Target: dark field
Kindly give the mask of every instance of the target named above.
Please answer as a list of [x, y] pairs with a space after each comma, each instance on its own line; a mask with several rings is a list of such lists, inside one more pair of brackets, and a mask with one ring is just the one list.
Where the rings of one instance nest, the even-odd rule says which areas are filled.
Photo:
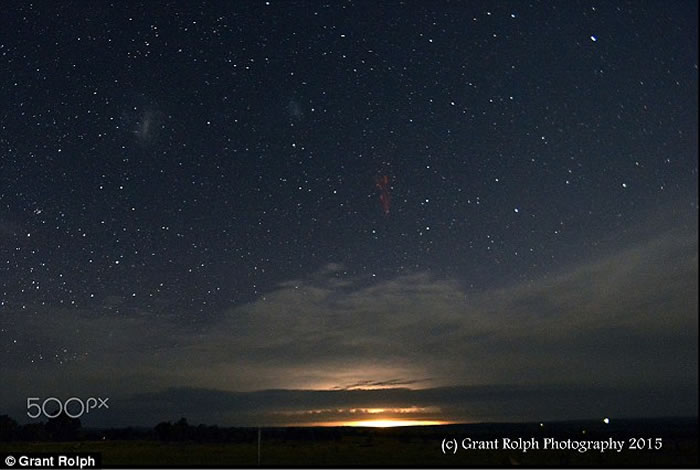
[[[486, 424], [377, 429], [369, 428], [267, 428], [262, 430], [260, 465], [267, 466], [339, 467], [368, 466], [376, 467], [393, 466], [453, 467], [521, 465], [525, 466], [658, 467], [690, 467], [698, 465], [697, 424], [696, 419], [672, 420], [622, 421], [606, 425], [595, 422], [579, 422], [539, 424]], [[253, 467], [258, 465], [257, 429], [240, 430], [236, 442], [164, 442], [156, 439], [98, 440], [29, 443], [23, 442], [0, 443], [0, 452], [101, 452], [103, 467], [144, 466], [190, 467], [198, 466]], [[532, 450], [525, 453], [519, 450], [459, 450], [454, 454], [442, 454], [442, 439], [457, 439], [460, 443], [466, 436], [474, 440], [532, 438], [540, 442], [545, 438], [600, 441], [612, 438], [626, 441], [622, 452], [592, 450], [582, 453], [572, 450]], [[630, 450], [628, 439], [633, 438], [661, 438], [662, 446], [660, 450]]]

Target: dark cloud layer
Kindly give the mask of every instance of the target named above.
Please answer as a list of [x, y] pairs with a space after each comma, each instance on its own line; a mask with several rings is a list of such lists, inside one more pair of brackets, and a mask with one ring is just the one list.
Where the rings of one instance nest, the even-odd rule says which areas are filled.
[[623, 417], [638, 416], [638, 406], [646, 406], [646, 416], [686, 416], [698, 411], [690, 403], [696, 388], [692, 383], [683, 385], [630, 388], [593, 387], [504, 385], [445, 387], [414, 390], [403, 388], [343, 391], [273, 390], [239, 393], [188, 388], [170, 389], [162, 392], [135, 396], [124, 405], [137, 412], [141, 420], [146, 423], [174, 410], [186, 411], [186, 415], [204, 422], [231, 421], [250, 426], [261, 425], [316, 424], [366, 419], [378, 416], [376, 409], [382, 409], [381, 417], [454, 422], [525, 421], [547, 421], [571, 419], [587, 419], [608, 416]]
[[160, 319], [145, 315], [124, 318], [84, 311], [15, 318], [30, 333], [20, 341], [62, 344], [78, 340], [85, 355], [64, 358], [63, 366], [6, 367], [2, 400], [21, 410], [17, 392], [34, 396], [113, 396], [114, 409], [100, 419], [113, 423], [142, 422], [179, 415], [222, 424], [249, 424], [262, 420], [278, 424], [340, 418], [351, 408], [418, 408], [416, 416], [455, 420], [549, 419], [602, 414], [643, 415], [696, 414], [697, 352], [697, 240], [686, 230], [671, 230], [538, 281], [487, 290], [472, 291], [452, 280], [419, 273], [368, 286], [360, 279], [345, 278], [341, 283], [332, 275], [343, 266], [331, 265], [308, 280], [289, 280], [257, 301], [237, 307], [204, 328], [193, 329], [165, 317]]

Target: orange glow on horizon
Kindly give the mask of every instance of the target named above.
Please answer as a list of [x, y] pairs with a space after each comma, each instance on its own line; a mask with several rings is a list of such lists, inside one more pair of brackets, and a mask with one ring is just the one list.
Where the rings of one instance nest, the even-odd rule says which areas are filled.
[[426, 426], [445, 425], [450, 423], [445, 421], [429, 420], [418, 420], [396, 419], [371, 419], [367, 420], [363, 420], [339, 422], [318, 423], [317, 425], [324, 426], [338, 426], [361, 427], [373, 427], [382, 428], [406, 426]]

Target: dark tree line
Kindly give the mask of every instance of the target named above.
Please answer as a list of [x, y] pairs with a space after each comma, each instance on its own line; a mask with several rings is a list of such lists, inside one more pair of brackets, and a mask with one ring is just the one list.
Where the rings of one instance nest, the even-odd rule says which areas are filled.
[[62, 414], [54, 418], [50, 418], [47, 422], [31, 423], [20, 425], [13, 419], [7, 415], [0, 415], [0, 441], [69, 441], [80, 440], [83, 436], [80, 419]]
[[[258, 434], [257, 428], [220, 427], [213, 425], [190, 425], [184, 417], [175, 422], [161, 422], [153, 428], [136, 428], [132, 427], [104, 429], [89, 429], [82, 428], [80, 420], [63, 414], [44, 422], [20, 425], [8, 415], [0, 415], [0, 441], [65, 441], [88, 440], [158, 440], [166, 442], [223, 442], [252, 443], [256, 442]], [[340, 440], [343, 435], [361, 435], [368, 437], [379, 431], [332, 428], [318, 428], [290, 427], [288, 428], [264, 428], [263, 433], [265, 439], [292, 441], [319, 441]]]
[[184, 417], [174, 423], [168, 422], [162, 422], [154, 427], [155, 438], [163, 441], [170, 442], [194, 441], [201, 442], [254, 442], [257, 437], [257, 430], [249, 428], [224, 428], [216, 426], [209, 426], [202, 424], [195, 426], [189, 424]]

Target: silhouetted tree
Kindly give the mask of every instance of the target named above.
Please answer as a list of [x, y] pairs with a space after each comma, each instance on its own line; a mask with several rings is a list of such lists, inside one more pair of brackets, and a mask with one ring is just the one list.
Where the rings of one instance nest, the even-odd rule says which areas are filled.
[[170, 441], [173, 433], [172, 429], [173, 427], [172, 423], [168, 422], [162, 422], [157, 424], [154, 429], [159, 440], [166, 441]]
[[79, 418], [72, 418], [65, 413], [65, 412], [54, 418], [49, 419], [46, 425], [46, 430], [50, 433], [53, 440], [56, 441], [69, 441], [78, 439], [81, 426], [81, 422]]
[[166, 441], [182, 441], [195, 439], [196, 433], [196, 429], [188, 424], [187, 420], [183, 417], [174, 424], [167, 422], [160, 422], [154, 429], [158, 438], [158, 439]]
[[184, 441], [190, 439], [191, 435], [189, 425], [185, 417], [180, 418], [173, 426], [172, 431], [173, 431], [172, 440], [177, 441]]
[[0, 415], [0, 441], [11, 441], [19, 438], [19, 428], [18, 423], [7, 415]]
[[40, 422], [41, 423], [32, 423], [26, 424], [20, 427], [19, 432], [19, 439], [25, 441], [47, 441], [51, 439], [51, 434], [48, 432], [44, 423]]

